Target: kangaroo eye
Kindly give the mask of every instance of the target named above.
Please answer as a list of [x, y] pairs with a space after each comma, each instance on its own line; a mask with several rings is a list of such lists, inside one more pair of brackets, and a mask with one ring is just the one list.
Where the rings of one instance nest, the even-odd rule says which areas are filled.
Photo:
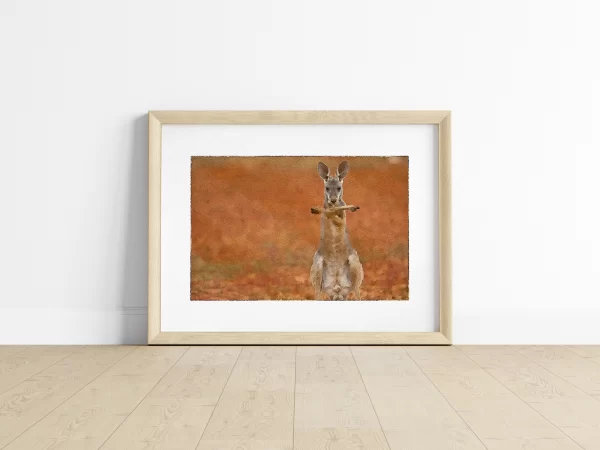
[[326, 191], [329, 192], [330, 190], [329, 186], [328, 188], [327, 186]]
[[338, 193], [341, 189], [340, 187], [337, 187], [337, 188]]

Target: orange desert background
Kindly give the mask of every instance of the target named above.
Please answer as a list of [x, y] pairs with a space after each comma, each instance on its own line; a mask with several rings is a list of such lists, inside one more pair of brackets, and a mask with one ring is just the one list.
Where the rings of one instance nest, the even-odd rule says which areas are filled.
[[319, 244], [320, 216], [311, 214], [309, 208], [323, 204], [323, 182], [316, 171], [319, 160], [328, 165], [333, 175], [341, 160], [349, 161], [350, 171], [344, 182], [344, 202], [360, 206], [358, 212], [347, 212], [347, 224], [352, 245], [358, 252], [365, 274], [361, 290], [362, 300], [408, 300], [408, 157], [198, 157], [191, 159], [191, 300], [313, 300], [314, 293], [309, 281], [309, 273], [313, 256]]

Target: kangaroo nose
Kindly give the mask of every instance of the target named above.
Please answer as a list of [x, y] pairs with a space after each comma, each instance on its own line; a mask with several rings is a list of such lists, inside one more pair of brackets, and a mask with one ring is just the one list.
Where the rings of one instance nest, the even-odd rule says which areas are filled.
[[332, 203], [336, 203], [337, 201], [337, 199], [336, 198], [332, 198], [331, 201]]

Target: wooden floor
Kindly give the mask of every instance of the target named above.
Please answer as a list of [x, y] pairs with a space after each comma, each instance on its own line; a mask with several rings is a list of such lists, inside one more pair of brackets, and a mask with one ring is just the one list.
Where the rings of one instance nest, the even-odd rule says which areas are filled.
[[0, 346], [0, 449], [64, 449], [73, 450], [104, 449], [124, 450], [135, 449], [263, 450], [290, 449], [324, 450], [509, 449], [600, 449], [600, 346], [539, 347], [525, 346], [391, 347], [246, 347]]

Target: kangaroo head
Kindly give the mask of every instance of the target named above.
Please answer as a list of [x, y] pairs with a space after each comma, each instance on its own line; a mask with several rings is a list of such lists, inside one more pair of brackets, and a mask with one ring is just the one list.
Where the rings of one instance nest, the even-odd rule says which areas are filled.
[[325, 194], [325, 204], [328, 206], [333, 206], [337, 204], [342, 200], [343, 192], [343, 181], [349, 171], [349, 165], [347, 161], [343, 161], [337, 168], [337, 172], [335, 176], [331, 176], [329, 168], [323, 163], [319, 161], [318, 168], [318, 173], [323, 180], [325, 189], [324, 196]]

